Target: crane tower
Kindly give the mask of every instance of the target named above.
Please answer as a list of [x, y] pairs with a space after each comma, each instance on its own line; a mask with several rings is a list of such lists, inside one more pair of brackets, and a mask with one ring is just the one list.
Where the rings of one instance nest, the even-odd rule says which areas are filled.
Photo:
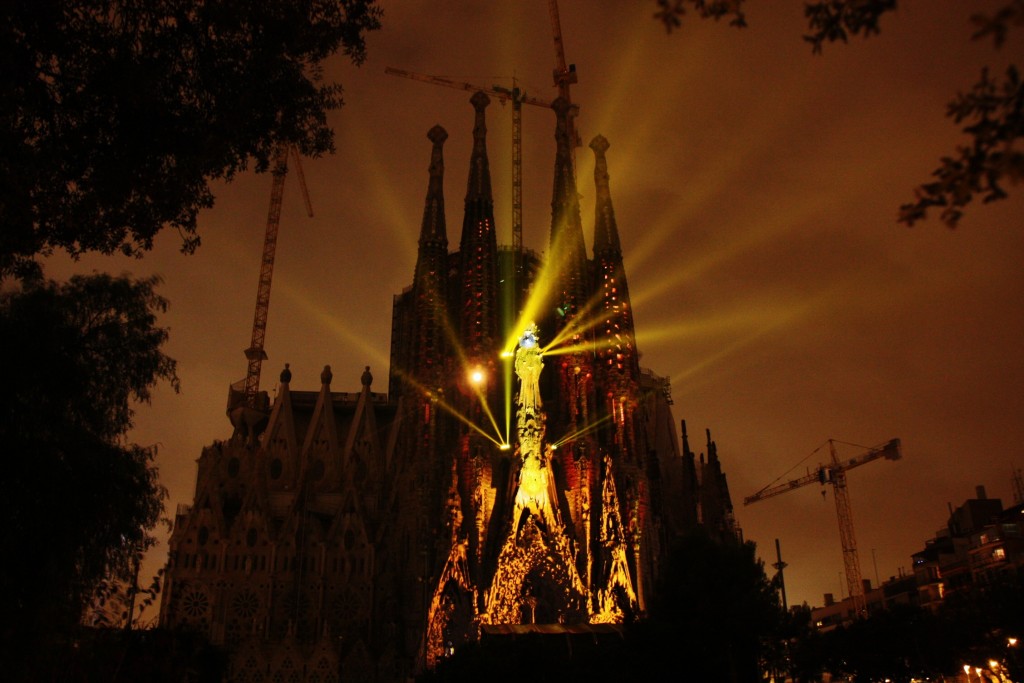
[[744, 498], [744, 506], [814, 483], [822, 485], [829, 484], [833, 487], [838, 519], [848, 591], [854, 602], [855, 610], [858, 616], [866, 616], [867, 607], [857, 551], [852, 514], [847, 488], [846, 471], [881, 458], [896, 460], [901, 459], [901, 447], [899, 438], [895, 438], [882, 445], [871, 449], [859, 455], [842, 460], [838, 458], [834, 440], [829, 439], [831, 462], [825, 465], [819, 465], [817, 469], [800, 478], [773, 486], [769, 485], [756, 493]]
[[247, 433], [254, 437], [258, 425], [266, 416], [266, 407], [260, 405], [259, 390], [262, 361], [268, 359], [264, 347], [271, 288], [285, 182], [288, 168], [288, 155], [293, 154], [295, 161], [295, 168], [308, 216], [312, 217], [313, 213], [298, 152], [294, 147], [282, 143], [275, 151], [272, 168], [273, 180], [259, 276], [251, 342], [245, 353], [248, 364], [246, 378], [230, 386], [227, 413], [238, 433]]

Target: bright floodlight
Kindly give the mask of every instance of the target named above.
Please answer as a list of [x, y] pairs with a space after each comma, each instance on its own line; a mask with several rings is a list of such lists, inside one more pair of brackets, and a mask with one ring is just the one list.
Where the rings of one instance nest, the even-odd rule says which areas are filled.
[[469, 379], [471, 383], [475, 385], [479, 385], [483, 383], [485, 378], [485, 374], [481, 368], [477, 367], [472, 369], [469, 374]]
[[511, 446], [509, 443], [502, 443], [500, 446], [500, 450], [505, 451], [510, 450]]

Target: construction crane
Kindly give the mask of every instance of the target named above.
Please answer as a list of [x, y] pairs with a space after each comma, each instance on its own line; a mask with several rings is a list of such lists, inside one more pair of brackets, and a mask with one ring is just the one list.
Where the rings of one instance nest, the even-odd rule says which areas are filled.
[[[575, 64], [566, 65], [564, 46], [557, 0], [549, 0], [549, 12], [554, 42], [556, 66], [553, 72], [554, 85], [558, 88], [559, 96], [563, 98], [572, 106], [570, 86], [578, 82]], [[568, 121], [568, 132], [571, 145], [571, 153], [575, 169], [575, 148], [582, 145], [578, 134], [575, 129], [574, 119], [578, 108], [570, 110]]]
[[838, 458], [834, 440], [829, 439], [831, 462], [818, 468], [802, 477], [774, 486], [770, 485], [743, 499], [745, 506], [813, 483], [833, 485], [848, 591], [853, 600], [856, 614], [860, 616], [866, 616], [867, 608], [856, 545], [851, 508], [847, 489], [846, 474], [849, 470], [879, 459], [897, 460], [901, 458], [900, 440], [896, 438], [856, 456], [842, 460]]
[[300, 156], [293, 146], [282, 144], [277, 148], [273, 162], [273, 179], [257, 294], [251, 343], [244, 353], [248, 361], [248, 369], [244, 386], [244, 405], [248, 408], [256, 408], [262, 361], [267, 359], [264, 346], [273, 272], [285, 181], [287, 173], [289, 152], [294, 157], [296, 173], [302, 193], [308, 216], [312, 218], [313, 212], [302, 168]]
[[513, 166], [512, 241], [513, 252], [518, 254], [522, 247], [522, 204], [521, 107], [523, 103], [551, 109], [552, 102], [529, 96], [519, 89], [514, 78], [512, 89], [499, 86], [485, 87], [441, 77], [412, 72], [386, 66], [385, 73], [446, 87], [472, 92], [480, 91], [495, 97], [503, 104], [510, 101], [512, 105], [513, 115], [513, 148], [512, 152]]

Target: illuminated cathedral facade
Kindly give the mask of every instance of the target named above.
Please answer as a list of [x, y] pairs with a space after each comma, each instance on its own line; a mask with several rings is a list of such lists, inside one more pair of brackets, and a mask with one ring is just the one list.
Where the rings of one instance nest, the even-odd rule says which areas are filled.
[[227, 652], [228, 679], [237, 682], [400, 681], [429, 666], [489, 628], [544, 624], [547, 631], [626, 621], [644, 613], [655, 589], [660, 563], [673, 540], [699, 524], [718, 536], [738, 536], [726, 482], [709, 432], [706, 455], [691, 452], [684, 422], [677, 433], [668, 381], [640, 367], [628, 287], [611, 195], [604, 137], [594, 138], [596, 207], [592, 255], [586, 254], [570, 140], [570, 106], [556, 99], [556, 151], [550, 239], [545, 258], [530, 250], [497, 245], [486, 143], [486, 94], [475, 94], [472, 152], [459, 247], [450, 252], [443, 191], [445, 129], [432, 128], [428, 187], [412, 284], [394, 299], [390, 366], [386, 393], [376, 391], [369, 366], [357, 391], [334, 392], [329, 365], [321, 374], [319, 391], [292, 391], [290, 367], [282, 370], [275, 398], [261, 419], [239, 422], [232, 438], [203, 448], [193, 504], [179, 507], [172, 533], [161, 614], [163, 627], [196, 629]]

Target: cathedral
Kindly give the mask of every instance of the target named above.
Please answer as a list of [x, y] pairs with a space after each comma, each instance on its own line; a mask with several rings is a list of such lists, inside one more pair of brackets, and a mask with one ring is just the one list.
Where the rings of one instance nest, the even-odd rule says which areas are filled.
[[321, 372], [319, 389], [291, 389], [291, 369], [284, 365], [273, 402], [265, 393], [250, 401], [233, 387], [227, 408], [237, 428], [230, 438], [203, 448], [193, 502], [179, 507], [174, 521], [160, 620], [162, 627], [196, 629], [226, 651], [228, 680], [238, 682], [404, 681], [487, 631], [514, 625], [554, 632], [623, 623], [644, 613], [655, 589], [660, 562], [673, 540], [700, 524], [720, 538], [739, 536], [724, 475], [709, 431], [705, 454], [691, 451], [684, 421], [677, 433], [668, 380], [640, 366], [622, 250], [611, 197], [605, 138], [594, 138], [596, 212], [591, 255], [586, 252], [572, 152], [570, 106], [562, 99], [554, 101], [556, 150], [550, 238], [544, 258], [530, 249], [497, 245], [486, 141], [486, 94], [478, 92], [470, 99], [474, 110], [473, 146], [458, 249], [450, 251], [443, 190], [445, 130], [437, 125], [427, 133], [431, 146], [426, 198], [411, 285], [393, 299], [390, 367], [383, 381], [366, 368], [355, 391], [335, 391], [329, 365]]

